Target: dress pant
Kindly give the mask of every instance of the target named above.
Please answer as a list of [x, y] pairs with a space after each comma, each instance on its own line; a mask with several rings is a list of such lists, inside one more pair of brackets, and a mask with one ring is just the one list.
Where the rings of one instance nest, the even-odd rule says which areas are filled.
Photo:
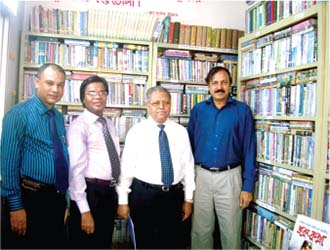
[[239, 205], [239, 199], [242, 186], [241, 167], [240, 167], [222, 172], [211, 172], [200, 167], [196, 167], [196, 188], [194, 196], [194, 205], [192, 219], [192, 249], [212, 249], [214, 245], [213, 233], [214, 233], [215, 216], [217, 216], [217, 220], [219, 224], [219, 230], [222, 249], [241, 249], [242, 210]]
[[182, 218], [182, 207], [184, 199], [184, 192], [181, 184], [167, 192], [162, 191], [162, 189], [153, 185], [149, 185], [136, 179], [134, 179], [131, 187], [132, 191], [129, 196], [130, 214], [134, 224], [137, 247], [139, 249], [180, 249], [184, 248], [184, 236], [183, 231], [184, 223], [181, 222]]
[[67, 248], [64, 222], [64, 218], [66, 207], [66, 202], [65, 195], [58, 193], [53, 188], [49, 189], [33, 190], [22, 188], [22, 197], [27, 216], [27, 230], [25, 236], [19, 236], [11, 231], [10, 226], [10, 221], [9, 208], [5, 198], [2, 199], [2, 219], [1, 244], [1, 248], [38, 249], [52, 249]]
[[114, 187], [101, 186], [96, 184], [87, 182], [87, 187], [86, 191], [88, 203], [94, 220], [95, 228], [95, 232], [92, 234], [87, 234], [81, 230], [81, 214], [75, 201], [71, 201], [70, 206], [70, 213], [68, 221], [70, 245], [71, 248], [86, 249], [108, 249], [112, 248], [112, 237], [114, 225], [114, 219], [116, 214], [118, 201], [117, 194]]

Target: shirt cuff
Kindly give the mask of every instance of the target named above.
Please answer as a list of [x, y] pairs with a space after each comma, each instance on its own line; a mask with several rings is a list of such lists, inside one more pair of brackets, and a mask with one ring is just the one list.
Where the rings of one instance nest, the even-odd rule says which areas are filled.
[[118, 194], [118, 204], [121, 205], [128, 205], [128, 195], [126, 194]]
[[185, 190], [185, 200], [187, 201], [191, 200], [192, 202], [193, 198], [193, 190]]
[[243, 184], [242, 191], [251, 192], [249, 193], [254, 193], [254, 186], [255, 182], [250, 180], [244, 180]]
[[79, 201], [75, 201], [78, 207], [81, 214], [86, 212], [90, 211], [90, 208], [88, 204], [87, 200], [81, 200]]
[[13, 197], [7, 197], [7, 199], [9, 206], [10, 211], [16, 211], [22, 209], [24, 209], [24, 206], [22, 200], [20, 196], [15, 196]]

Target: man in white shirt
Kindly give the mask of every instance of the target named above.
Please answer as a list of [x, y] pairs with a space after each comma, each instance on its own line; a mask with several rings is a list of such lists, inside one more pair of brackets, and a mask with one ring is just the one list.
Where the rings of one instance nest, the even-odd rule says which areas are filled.
[[110, 249], [112, 245], [112, 235], [118, 200], [115, 188], [117, 182], [115, 176], [113, 169], [113, 163], [109, 155], [106, 140], [104, 136], [104, 128], [106, 128], [110, 134], [114, 145], [113, 153], [117, 154], [118, 164], [120, 168], [119, 154], [120, 154], [119, 138], [112, 121], [102, 115], [106, 105], [108, 93], [108, 86], [107, 82], [104, 78], [93, 75], [82, 82], [80, 89], [80, 98], [85, 108], [84, 112], [71, 123], [68, 129], [67, 135], [70, 160], [71, 164], [69, 174], [69, 189], [71, 200], [69, 223], [69, 231], [71, 246], [72, 248], [105, 249]]
[[[189, 218], [192, 212], [193, 192], [195, 188], [194, 175], [194, 162], [188, 135], [186, 129], [168, 118], [171, 108], [171, 97], [168, 91], [161, 86], [151, 87], [147, 92], [146, 97], [147, 107], [149, 115], [148, 119], [136, 125], [130, 129], [126, 137], [124, 150], [122, 156], [122, 164], [121, 173], [117, 190], [119, 200], [118, 215], [127, 220], [129, 213], [134, 223], [137, 248], [141, 249], [150, 248], [156, 249], [163, 248], [183, 248], [182, 241], [184, 237], [182, 233], [182, 222]], [[160, 154], [159, 139], [160, 129], [158, 125], [165, 125], [164, 130], [168, 138], [173, 170], [173, 179], [171, 184], [167, 187], [162, 180], [162, 164]]]

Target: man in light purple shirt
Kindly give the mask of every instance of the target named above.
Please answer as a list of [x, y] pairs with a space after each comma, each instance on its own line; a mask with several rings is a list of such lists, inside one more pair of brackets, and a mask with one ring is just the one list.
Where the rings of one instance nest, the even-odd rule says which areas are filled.
[[[116, 184], [116, 180], [114, 176], [108, 151], [102, 128], [102, 123], [104, 121], [112, 139], [119, 162], [120, 147], [119, 144], [119, 138], [112, 121], [102, 115], [106, 104], [108, 93], [108, 86], [107, 82], [104, 78], [94, 75], [84, 80], [81, 85], [80, 90], [80, 98], [82, 103], [85, 108], [83, 113], [70, 124], [67, 133], [67, 137], [70, 160], [71, 164], [69, 174], [69, 189], [71, 200], [69, 223], [69, 235], [72, 248], [109, 249], [112, 247], [112, 235], [118, 200], [115, 188]], [[103, 121], [99, 120], [103, 117]]]

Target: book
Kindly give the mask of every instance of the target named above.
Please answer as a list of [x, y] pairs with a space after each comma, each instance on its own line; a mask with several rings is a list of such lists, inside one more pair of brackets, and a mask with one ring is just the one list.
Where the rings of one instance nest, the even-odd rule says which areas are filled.
[[168, 37], [167, 43], [174, 43], [174, 36], [175, 26], [175, 22], [171, 21], [173, 22], [170, 22], [169, 26]]
[[225, 28], [221, 28], [220, 35], [219, 48], [226, 48], [227, 31], [227, 29]]
[[238, 44], [239, 34], [239, 30], [235, 29], [233, 29], [232, 34], [232, 43], [231, 48], [234, 49], [238, 49]]
[[198, 46], [202, 46], [203, 32], [203, 26], [199, 25], [197, 25], [196, 28], [196, 40], [195, 45]]
[[191, 25], [186, 24], [185, 26], [185, 30], [184, 43], [186, 45], [190, 45], [191, 37]]
[[197, 35], [196, 37], [197, 33], [197, 26], [195, 25], [191, 25], [191, 29], [190, 34], [191, 35], [190, 38], [190, 45], [195, 46], [196, 46], [196, 42], [197, 38], [196, 39]]
[[330, 249], [330, 224], [325, 223], [309, 217], [299, 214], [298, 215], [295, 224], [291, 239], [289, 243], [289, 250], [300, 249], [311, 249], [316, 250], [321, 249]]
[[231, 49], [232, 45], [232, 39], [233, 33], [233, 29], [227, 29], [226, 36], [225, 44], [225, 48]]
[[185, 44], [186, 27], [186, 25], [181, 23], [180, 26], [179, 42], [178, 43], [182, 45]]
[[173, 43], [178, 44], [179, 44], [180, 34], [180, 26], [181, 26], [180, 22], [175, 22], [174, 25], [174, 30]]
[[169, 30], [170, 26], [171, 18], [170, 16], [166, 16], [163, 20], [163, 40], [162, 38], [161, 42], [166, 43], [168, 42]]
[[133, 249], [137, 249], [136, 244], [135, 234], [134, 225], [133, 221], [130, 216], [128, 216], [128, 220], [127, 221], [129, 234], [131, 242], [133, 246]]

